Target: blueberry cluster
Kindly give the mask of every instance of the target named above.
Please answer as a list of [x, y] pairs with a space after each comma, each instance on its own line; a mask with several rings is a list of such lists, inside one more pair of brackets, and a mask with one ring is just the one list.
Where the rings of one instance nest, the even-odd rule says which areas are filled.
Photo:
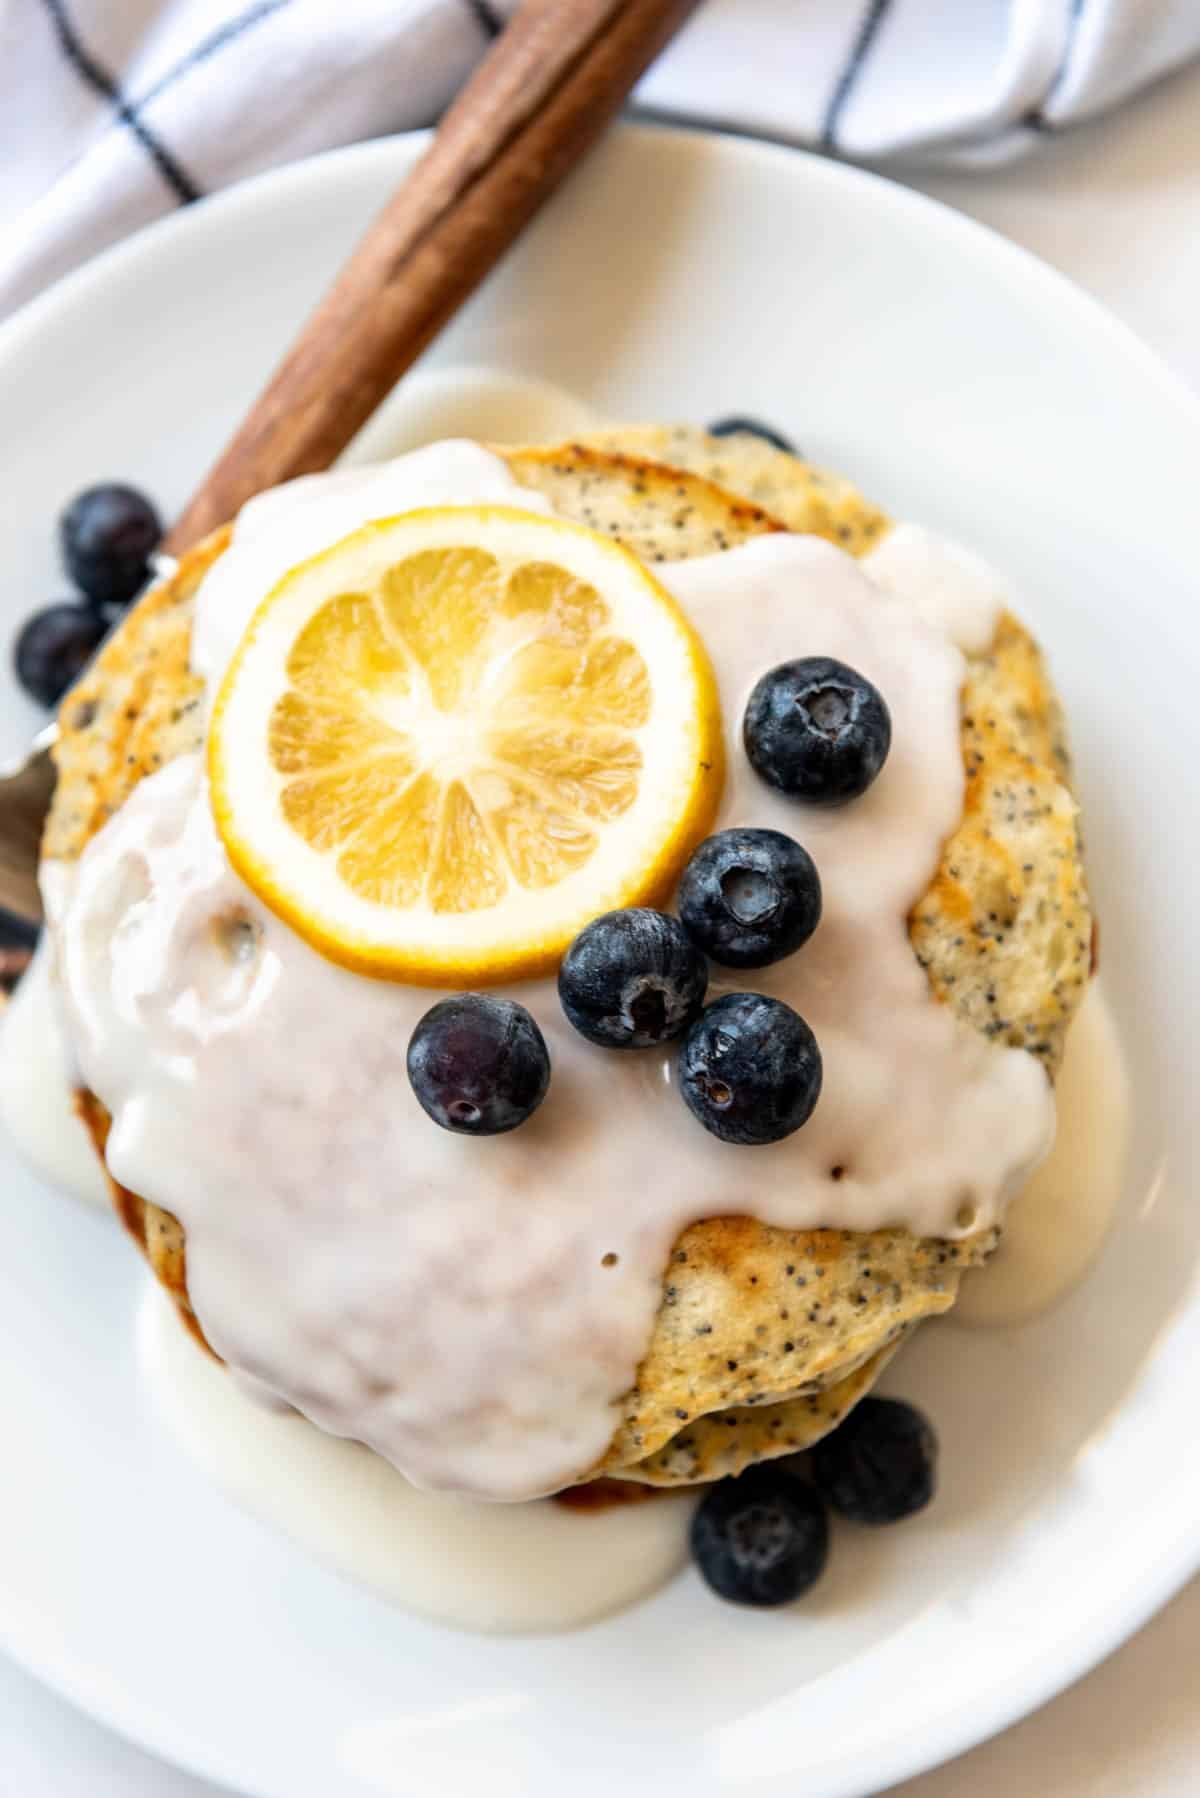
[[55, 705], [91, 659], [116, 615], [135, 598], [150, 576], [149, 559], [162, 537], [161, 523], [152, 502], [131, 486], [107, 483], [84, 490], [67, 506], [59, 521], [59, 541], [64, 564], [83, 599], [54, 603], [33, 614], [21, 629], [14, 646], [14, 665], [20, 684], [35, 701], [47, 707]]
[[[571, 943], [559, 969], [558, 993], [567, 1020], [586, 1039], [608, 1050], [641, 1050], [679, 1040], [678, 1089], [690, 1112], [720, 1141], [744, 1146], [776, 1143], [808, 1122], [821, 1092], [823, 1058], [806, 1020], [780, 999], [753, 992], [729, 992], [705, 1006], [709, 961], [734, 970], [767, 967], [803, 947], [818, 926], [822, 905], [819, 873], [805, 849], [788, 835], [773, 829], [731, 828], [707, 838], [694, 852], [679, 883], [678, 918], [643, 906], [614, 911], [593, 919]], [[831, 658], [808, 658], [771, 669], [754, 687], [742, 725], [748, 759], [764, 781], [791, 797], [827, 806], [862, 794], [880, 772], [890, 748], [891, 723], [882, 695], [862, 675]], [[544, 1099], [551, 1068], [544, 1038], [530, 1014], [514, 1002], [469, 993], [435, 1006], [417, 1025], [407, 1065], [415, 1094], [428, 1115], [445, 1129], [478, 1136], [506, 1132], [525, 1120]]]
[[690, 1535], [691, 1552], [702, 1577], [722, 1599], [759, 1608], [788, 1604], [810, 1590], [824, 1570], [829, 1554], [829, 1509], [856, 1525], [886, 1525], [914, 1515], [932, 1500], [936, 1486], [937, 1440], [930, 1424], [918, 1410], [903, 1401], [867, 1397], [808, 1455], [753, 1467], [710, 1488], [694, 1514]]

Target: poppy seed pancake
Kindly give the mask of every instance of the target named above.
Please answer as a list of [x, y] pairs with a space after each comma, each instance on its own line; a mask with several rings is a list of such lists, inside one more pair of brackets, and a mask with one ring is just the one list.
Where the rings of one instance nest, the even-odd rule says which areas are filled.
[[[634, 1386], [614, 1410], [614, 1434], [598, 1470], [665, 1485], [706, 1478], [815, 1441], [856, 1401], [916, 1322], [950, 1308], [963, 1269], [987, 1257], [997, 1238], [992, 1230], [947, 1243], [897, 1229], [867, 1233], [780, 1230], [743, 1217], [717, 1217], [693, 1224], [678, 1240], [663, 1275], [662, 1304]], [[1035, 1053], [1052, 1077], [1089, 971], [1090, 921], [1059, 709], [1036, 645], [1015, 619], [1003, 613], [987, 650], [968, 658], [960, 727], [967, 780], [962, 819], [910, 921], [910, 939], [935, 995], [981, 1035]], [[742, 472], [747, 499], [708, 476], [738, 476], [730, 440], [688, 441], [686, 469], [638, 455], [645, 434], [633, 434], [626, 454], [617, 439], [503, 453], [516, 479], [545, 496], [561, 516], [613, 535], [650, 563], [714, 554], [765, 532], [802, 527], [862, 554], [886, 533], [889, 522], [849, 487], [776, 450], [769, 451], [773, 513], [758, 502], [766, 475]], [[177, 573], [132, 611], [62, 709], [58, 786], [43, 851], [69, 863], [145, 775], [203, 742], [203, 690], [189, 666], [192, 599], [204, 574], [229, 541], [220, 531], [185, 557]], [[170, 1214], [123, 1190], [117, 1208], [191, 1324], [184, 1231]], [[108, 1126], [102, 1107], [89, 1095], [84, 1107], [98, 1137]]]

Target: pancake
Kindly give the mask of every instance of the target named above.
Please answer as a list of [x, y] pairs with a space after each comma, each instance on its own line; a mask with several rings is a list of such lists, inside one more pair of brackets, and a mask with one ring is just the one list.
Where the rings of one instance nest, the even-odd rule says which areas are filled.
[[653, 1456], [609, 1476], [661, 1488], [703, 1483], [738, 1474], [756, 1462], [806, 1451], [838, 1425], [858, 1401], [865, 1396], [901, 1346], [908, 1330], [903, 1330], [857, 1367], [824, 1388], [774, 1404], [731, 1407], [707, 1413], [669, 1439]]
[[589, 442], [611, 451], [648, 458], [698, 475], [766, 511], [791, 532], [820, 535], [857, 556], [865, 553], [885, 535], [891, 521], [849, 482], [745, 431], [719, 437], [692, 426], [627, 426], [590, 438]]
[[[692, 1224], [672, 1250], [654, 1331], [604, 1458], [592, 1470], [666, 1486], [706, 1479], [812, 1443], [846, 1414], [916, 1324], [951, 1307], [962, 1271], [986, 1258], [998, 1238], [991, 1230], [952, 1243], [918, 1238], [907, 1232], [784, 1231], [739, 1216]], [[935, 995], [984, 1036], [1031, 1050], [1054, 1077], [1071, 1017], [1087, 983], [1091, 934], [1078, 827], [1058, 707], [1037, 647], [1017, 621], [1005, 613], [986, 652], [970, 658], [962, 705], [962, 741], [967, 780], [963, 817], [910, 921], [910, 937]], [[546, 496], [561, 515], [613, 535], [652, 563], [715, 553], [804, 517], [813, 532], [862, 554], [888, 530], [888, 520], [847, 485], [775, 450], [753, 479], [738, 441], [667, 432], [653, 442], [760, 491], [769, 473], [777, 514], [694, 471], [644, 459], [645, 431], [602, 441], [502, 452], [517, 479]], [[184, 557], [178, 573], [135, 607], [62, 709], [58, 785], [43, 848], [47, 856], [70, 863], [143, 777], [203, 741], [202, 687], [188, 667], [192, 599], [205, 572], [229, 542], [222, 530]], [[203, 1339], [188, 1299], [185, 1234], [173, 1216], [119, 1188], [116, 1207], [193, 1331]], [[98, 1100], [82, 1096], [83, 1113], [101, 1146], [109, 1123]]]

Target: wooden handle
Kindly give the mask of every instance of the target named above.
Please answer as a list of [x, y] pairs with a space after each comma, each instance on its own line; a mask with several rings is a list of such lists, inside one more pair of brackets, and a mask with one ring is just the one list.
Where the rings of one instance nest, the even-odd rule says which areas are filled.
[[695, 5], [697, 0], [527, 0], [448, 112], [427, 152], [372, 226], [168, 537], [165, 548], [177, 554], [232, 517], [249, 497], [282, 480], [329, 466], [406, 370], [476, 287], [617, 111], [630, 88]]

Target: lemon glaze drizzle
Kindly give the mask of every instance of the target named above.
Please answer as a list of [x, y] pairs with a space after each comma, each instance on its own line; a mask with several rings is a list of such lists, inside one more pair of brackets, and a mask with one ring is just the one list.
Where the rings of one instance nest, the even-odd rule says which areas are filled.
[[[115, 1116], [108, 1161], [119, 1180], [178, 1215], [187, 1232], [191, 1300], [216, 1350], [333, 1433], [366, 1442], [418, 1483], [502, 1500], [536, 1497], [580, 1475], [603, 1453], [653, 1326], [669, 1247], [688, 1222], [736, 1209], [782, 1226], [866, 1229], [902, 1222], [921, 1235], [953, 1234], [963, 1189], [973, 1192], [980, 1226], [996, 1219], [1051, 1137], [1054, 1107], [1043, 1072], [1029, 1056], [978, 1039], [933, 1000], [907, 940], [905, 921], [962, 809], [957, 699], [964, 664], [951, 634], [972, 642], [990, 627], [996, 599], [966, 563], [938, 584], [914, 571], [929, 540], [919, 533], [887, 582], [928, 596], [928, 621], [830, 545], [780, 534], [664, 572], [706, 642], [721, 690], [730, 771], [718, 824], [768, 825], [802, 838], [822, 872], [826, 916], [802, 952], [746, 981], [714, 979], [713, 992], [749, 984], [793, 1003], [815, 1029], [825, 1060], [825, 1093], [810, 1124], [783, 1143], [745, 1151], [716, 1143], [684, 1111], [667, 1055], [605, 1056], [569, 1031], [549, 981], [513, 988], [544, 1029], [554, 1066], [550, 1095], [533, 1121], [510, 1136], [481, 1142], [441, 1133], [421, 1115], [403, 1073], [407, 1039], [430, 994], [362, 979], [324, 961], [260, 906], [232, 874], [213, 829], [201, 767], [188, 757], [147, 780], [86, 851], [58, 936], [72, 1035], [86, 1079]], [[471, 444], [445, 444], [375, 470], [310, 477], [252, 503], [198, 597], [195, 660], [211, 683], [267, 580], [367, 518], [427, 503], [527, 502], [501, 461]], [[836, 814], [801, 813], [753, 778], [736, 741], [746, 693], [766, 666], [805, 653], [835, 654], [876, 681], [893, 711], [893, 755], [870, 794]], [[232, 959], [211, 924], [234, 915], [254, 922], [257, 953]]]

